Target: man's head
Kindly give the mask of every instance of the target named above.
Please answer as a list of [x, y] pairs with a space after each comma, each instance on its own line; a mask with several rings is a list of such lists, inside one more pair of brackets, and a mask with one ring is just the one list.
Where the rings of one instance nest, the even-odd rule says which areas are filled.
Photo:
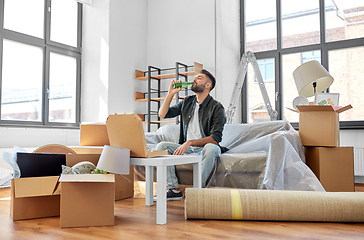
[[198, 74], [194, 80], [197, 83], [191, 87], [191, 90], [194, 92], [203, 92], [207, 85], [209, 87], [209, 91], [210, 91], [215, 87], [216, 81], [214, 76], [208, 71], [204, 69], [202, 69], [199, 74]]

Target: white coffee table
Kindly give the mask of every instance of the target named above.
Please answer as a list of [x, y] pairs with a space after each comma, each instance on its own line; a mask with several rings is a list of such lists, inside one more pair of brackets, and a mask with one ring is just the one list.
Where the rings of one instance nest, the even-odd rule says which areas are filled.
[[197, 155], [164, 155], [164, 156], [149, 158], [130, 158], [130, 165], [140, 165], [145, 166], [146, 170], [146, 205], [153, 206], [153, 166], [157, 167], [157, 203], [156, 220], [157, 224], [167, 224], [167, 203], [166, 198], [167, 170], [167, 166], [185, 164], [193, 164], [193, 187], [197, 188], [201, 188], [201, 156]]

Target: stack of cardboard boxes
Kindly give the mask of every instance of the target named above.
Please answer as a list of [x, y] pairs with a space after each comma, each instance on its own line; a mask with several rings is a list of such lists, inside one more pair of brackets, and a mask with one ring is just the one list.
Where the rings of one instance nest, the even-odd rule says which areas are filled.
[[[114, 225], [114, 201], [123, 199], [133, 197], [134, 193], [134, 167], [130, 166], [129, 175], [107, 174], [83, 174], [42, 177], [33, 177], [12, 179], [11, 188], [11, 215], [13, 220], [19, 220], [48, 217], [60, 216], [60, 225], [62, 228], [67, 227], [76, 227], [97, 226]], [[100, 157], [104, 145], [109, 145], [109, 141], [105, 124], [89, 124], [81, 126], [80, 132], [81, 136], [80, 141], [80, 146], [72, 147], [68, 147], [61, 145], [48, 145], [40, 147], [37, 152], [60, 153], [66, 153], [66, 165], [71, 167], [77, 163], [84, 161], [92, 162], [96, 166]]]
[[306, 164], [310, 167], [322, 184], [326, 191], [333, 192], [354, 192], [354, 158], [353, 147], [340, 147], [340, 137], [339, 114], [353, 107], [350, 104], [344, 107], [338, 108], [329, 105], [325, 106], [309, 105], [304, 106], [297, 106], [299, 113], [299, 134], [305, 149]]

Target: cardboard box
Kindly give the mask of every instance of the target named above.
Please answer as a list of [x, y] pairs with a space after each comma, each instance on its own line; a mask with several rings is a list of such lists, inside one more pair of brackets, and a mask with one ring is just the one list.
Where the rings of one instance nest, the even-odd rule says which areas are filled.
[[[79, 154], [67, 154], [66, 159], [66, 164], [71, 167], [77, 163], [83, 161], [91, 161], [96, 167], [100, 157], [103, 147], [76, 146], [77, 147], [69, 147], [73, 150]], [[133, 197], [134, 195], [134, 166], [130, 166], [129, 173], [128, 175], [121, 175], [115, 174], [115, 200], [120, 200]]]
[[61, 228], [74, 227], [103, 226], [114, 225], [115, 185], [115, 179], [113, 174], [70, 174], [68, 175], [61, 175], [59, 181], [61, 184], [60, 218], [60, 224]]
[[354, 152], [353, 147], [339, 147], [335, 148], [323, 147], [305, 147], [305, 153], [306, 163], [315, 174], [327, 192], [354, 192]]
[[83, 146], [99, 146], [110, 145], [109, 140], [108, 134], [106, 128], [106, 123], [81, 123], [80, 128], [80, 145]]
[[323, 106], [313, 105], [306, 105], [304, 106], [296, 106], [299, 110], [299, 134], [302, 141], [303, 146], [317, 146], [336, 147], [340, 147], [340, 133], [339, 118], [339, 114], [353, 107], [349, 105], [340, 108], [336, 108], [330, 105]]
[[49, 177], [19, 178], [13, 179], [11, 181], [11, 204], [10, 209], [11, 215], [13, 220], [19, 220], [39, 218], [47, 217], [60, 216], [60, 193], [58, 187], [58, 182], [59, 176], [51, 176]]

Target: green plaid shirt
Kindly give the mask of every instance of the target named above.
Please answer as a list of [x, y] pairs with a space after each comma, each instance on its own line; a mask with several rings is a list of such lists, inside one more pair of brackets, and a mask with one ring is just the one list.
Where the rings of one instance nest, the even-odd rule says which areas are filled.
[[[219, 101], [214, 100], [209, 94], [205, 99], [200, 105], [199, 110], [199, 124], [202, 138], [203, 137], [211, 136], [217, 143], [221, 142], [223, 129], [226, 122], [225, 110], [223, 106]], [[182, 144], [186, 141], [188, 124], [193, 114], [197, 99], [196, 95], [192, 95], [185, 98], [185, 99], [170, 107], [165, 117], [166, 118], [172, 118], [181, 115], [180, 132], [179, 143]], [[229, 149], [220, 146], [223, 153]]]

